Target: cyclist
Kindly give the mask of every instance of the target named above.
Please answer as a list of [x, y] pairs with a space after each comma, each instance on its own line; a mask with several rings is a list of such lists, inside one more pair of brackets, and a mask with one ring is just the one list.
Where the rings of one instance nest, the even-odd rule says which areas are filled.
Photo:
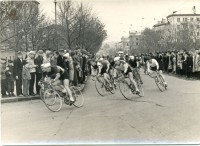
[[163, 73], [162, 75], [162, 71], [163, 70], [159, 69], [159, 65], [156, 59], [152, 59], [154, 58], [152, 57], [148, 59], [147, 64], [147, 73], [150, 73], [150, 71], [156, 72], [154, 71], [159, 71], [159, 73], [162, 77], [164, 81], [165, 86], [167, 87], [167, 83], [166, 82]]
[[139, 63], [134, 56], [130, 56], [129, 59], [130, 57], [128, 64], [129, 62], [129, 64], [134, 76], [139, 79], [140, 83], [143, 84], [141, 77], [139, 73], [139, 68], [138, 70], [139, 66]]
[[[123, 60], [119, 58], [121, 57], [115, 57], [114, 60], [116, 65], [115, 68], [116, 71], [119, 72], [120, 75], [120, 72], [124, 74], [124, 75], [128, 75], [129, 79], [131, 84], [129, 86], [133, 85], [134, 86], [136, 90], [136, 94], [139, 94], [140, 91], [139, 90], [137, 84], [134, 80], [133, 78], [133, 74], [131, 69], [129, 65]], [[116, 77], [116, 74], [115, 75]]]
[[110, 77], [109, 79], [108, 71], [110, 67], [110, 64], [108, 60], [104, 60], [103, 58], [100, 58], [97, 63], [98, 69], [98, 76], [101, 75], [103, 75], [104, 79], [109, 85], [111, 88], [112, 86], [109, 81]]
[[44, 72], [45, 70], [44, 74], [47, 78], [47, 80], [50, 80], [54, 86], [62, 87], [63, 90], [62, 91], [65, 95], [67, 90], [68, 93], [70, 98], [71, 105], [72, 104], [75, 102], [75, 101], [72, 95], [72, 93], [69, 87], [69, 73], [64, 70], [64, 69], [59, 66], [56, 66], [52, 67], [50, 63], [47, 63], [42, 66], [45, 68]]

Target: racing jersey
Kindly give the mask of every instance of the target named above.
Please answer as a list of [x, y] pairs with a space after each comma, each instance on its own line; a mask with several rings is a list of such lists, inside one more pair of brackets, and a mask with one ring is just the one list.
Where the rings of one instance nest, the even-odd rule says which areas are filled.
[[147, 70], [150, 71], [150, 67], [156, 67], [158, 71], [159, 67], [159, 65], [157, 61], [154, 59], [152, 59], [152, 63], [151, 64], [148, 60], [147, 63]]

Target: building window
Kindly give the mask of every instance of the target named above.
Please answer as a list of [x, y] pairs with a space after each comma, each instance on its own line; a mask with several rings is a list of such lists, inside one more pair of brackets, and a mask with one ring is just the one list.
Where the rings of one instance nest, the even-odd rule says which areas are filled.
[[177, 25], [177, 29], [179, 30], [180, 29], [180, 25]]
[[187, 18], [183, 18], [183, 21], [186, 22], [187, 22]]
[[200, 21], [200, 18], [197, 18], [197, 21]]
[[135, 39], [138, 40], [138, 38]]
[[192, 25], [190, 25], [190, 28], [193, 29], [195, 27]]
[[199, 24], [198, 26], [197, 24], [197, 28], [200, 28]]
[[194, 19], [192, 18], [190, 18], [191, 23]]
[[177, 18], [177, 22], [180, 22], [180, 18]]
[[197, 35], [198, 37], [200, 33], [198, 32], [197, 31]]
[[138, 45], [138, 42], [136, 42], [136, 45]]

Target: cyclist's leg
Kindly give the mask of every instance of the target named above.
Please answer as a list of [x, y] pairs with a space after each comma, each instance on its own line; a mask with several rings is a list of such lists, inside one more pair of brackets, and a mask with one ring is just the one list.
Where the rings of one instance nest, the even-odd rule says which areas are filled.
[[128, 74], [130, 82], [132, 83], [132, 86], [133, 84], [137, 92], [139, 92], [139, 90], [137, 84], [134, 80], [133, 78], [133, 74], [134, 73], [130, 72]]
[[72, 101], [73, 103], [74, 99], [72, 95], [72, 93], [69, 87], [69, 80], [68, 79], [64, 79], [63, 82], [64, 87], [67, 91], [69, 95], [70, 99], [70, 101]]
[[110, 83], [109, 79], [109, 75], [106, 73], [103, 74], [104, 79], [106, 82], [107, 83], [108, 83], [111, 88], [112, 86]]
[[139, 69], [136, 69], [136, 73], [138, 78], [139, 79], [141, 84], [143, 84], [143, 82], [141, 76], [139, 72]]
[[60, 80], [58, 80], [52, 83], [52, 84], [56, 91], [57, 90], [63, 92], [63, 91], [64, 86], [62, 86], [62, 81]]

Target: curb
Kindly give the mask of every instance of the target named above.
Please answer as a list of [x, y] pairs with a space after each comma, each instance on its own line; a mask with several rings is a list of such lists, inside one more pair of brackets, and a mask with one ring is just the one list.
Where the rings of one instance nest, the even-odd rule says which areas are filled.
[[[1, 96], [1, 103], [9, 103], [22, 101], [35, 100], [41, 99], [40, 96], [31, 96], [27, 97], [10, 97], [2, 98]], [[82, 92], [84, 90], [86, 83], [85, 84], [81, 84], [80, 89]], [[87, 76], [86, 79], [87, 81]]]

